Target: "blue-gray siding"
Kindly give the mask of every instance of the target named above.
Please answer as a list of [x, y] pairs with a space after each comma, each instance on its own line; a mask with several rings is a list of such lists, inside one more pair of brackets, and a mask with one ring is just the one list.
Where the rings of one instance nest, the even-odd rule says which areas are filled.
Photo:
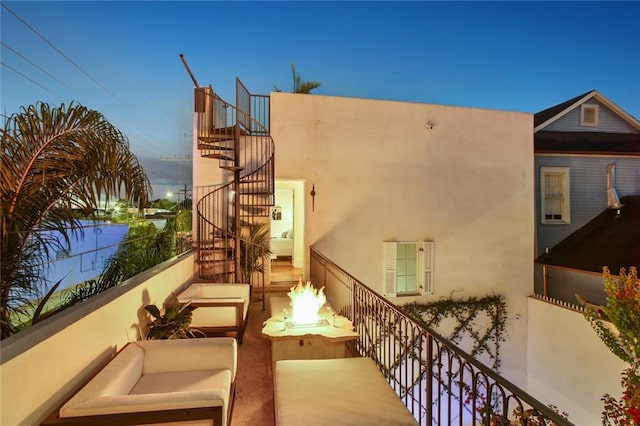
[[[612, 163], [616, 164], [616, 174], [615, 187], [619, 196], [632, 195], [640, 195], [640, 157], [607, 157], [585, 156], [551, 156], [537, 155], [535, 161], [535, 189], [536, 239], [537, 243], [536, 252], [536, 257], [544, 252], [545, 247], [552, 247], [584, 225], [607, 208], [607, 194], [606, 190], [607, 174], [607, 164]], [[540, 206], [540, 170], [542, 166], [563, 167], [570, 167], [570, 217], [571, 223], [566, 225], [541, 225]]]
[[578, 132], [599, 132], [622, 133], [640, 133], [626, 121], [621, 118], [615, 113], [601, 103], [594, 99], [591, 99], [584, 104], [594, 104], [599, 105], [599, 127], [580, 126], [580, 106], [578, 106], [554, 122], [544, 128], [545, 131]]
[[[548, 269], [548, 292], [547, 296], [563, 301], [575, 304], [578, 304], [576, 294], [589, 303], [597, 305], [606, 305], [606, 296], [604, 290], [604, 283], [602, 275], [568, 270], [550, 266]], [[542, 265], [535, 265], [535, 281], [534, 294], [544, 294], [544, 289], [543, 270]]]

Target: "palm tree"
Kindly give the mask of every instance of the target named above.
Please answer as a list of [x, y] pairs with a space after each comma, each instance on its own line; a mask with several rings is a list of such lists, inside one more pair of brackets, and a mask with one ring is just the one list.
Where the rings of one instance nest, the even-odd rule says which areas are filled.
[[[311, 91], [321, 86], [321, 82], [311, 81], [302, 81], [300, 76], [296, 72], [295, 62], [291, 64], [293, 82], [292, 93], [309, 94], [311, 93]], [[274, 86], [274, 91], [280, 92], [281, 90]]]
[[[45, 103], [38, 103], [21, 109], [6, 120], [1, 130], [0, 177], [0, 214], [2, 263], [0, 269], [0, 313], [1, 339], [16, 331], [11, 322], [11, 312], [18, 312], [25, 303], [41, 292], [38, 288], [42, 270], [50, 252], [69, 245], [71, 235], [81, 231], [73, 212], [74, 208], [96, 209], [101, 197], [110, 198], [123, 193], [127, 201], [143, 207], [148, 201], [151, 190], [150, 182], [134, 154], [130, 151], [127, 138], [98, 112], [72, 102], [69, 106], [51, 107]], [[53, 230], [62, 235], [62, 241], [46, 236], [54, 234], [43, 230]]]

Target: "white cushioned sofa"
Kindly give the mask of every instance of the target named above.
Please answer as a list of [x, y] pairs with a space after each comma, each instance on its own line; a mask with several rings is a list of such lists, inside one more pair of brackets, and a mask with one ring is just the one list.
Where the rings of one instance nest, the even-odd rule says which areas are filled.
[[233, 337], [169, 340], [149, 340], [129, 343], [120, 351], [82, 388], [48, 418], [43, 424], [100, 424], [119, 425], [191, 422], [188, 425], [228, 425], [231, 414], [235, 392], [235, 381], [237, 366], [237, 344]]
[[183, 303], [189, 302], [198, 308], [193, 311], [192, 316], [191, 327], [199, 330], [208, 335], [227, 332], [237, 332], [238, 343], [242, 344], [247, 319], [250, 300], [250, 284], [245, 284], [192, 283], [178, 295], [178, 302]]

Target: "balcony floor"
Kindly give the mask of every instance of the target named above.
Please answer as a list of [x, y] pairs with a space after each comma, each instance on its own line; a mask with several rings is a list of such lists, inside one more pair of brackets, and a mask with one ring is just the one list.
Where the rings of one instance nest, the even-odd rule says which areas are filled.
[[[249, 318], [242, 345], [238, 345], [238, 369], [236, 381], [236, 396], [231, 425], [236, 426], [252, 426], [256, 425], [267, 426], [274, 425], [273, 377], [270, 365], [270, 342], [262, 337], [261, 332], [263, 323], [268, 317], [268, 298], [272, 293], [266, 293], [266, 309], [262, 311], [262, 301], [254, 297], [249, 308]], [[275, 294], [283, 295], [279, 291]]]

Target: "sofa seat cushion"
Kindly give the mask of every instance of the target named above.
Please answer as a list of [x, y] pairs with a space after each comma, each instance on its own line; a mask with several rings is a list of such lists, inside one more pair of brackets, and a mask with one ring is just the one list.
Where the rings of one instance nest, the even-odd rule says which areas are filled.
[[141, 412], [149, 411], [223, 406], [223, 418], [226, 418], [227, 407], [225, 403], [228, 399], [231, 380], [231, 374], [229, 370], [209, 371], [199, 371], [142, 375], [128, 395], [112, 395], [99, 397], [68, 408], [60, 413], [60, 417], [73, 417], [93, 415]]
[[248, 304], [241, 298], [210, 298], [208, 299], [192, 299], [192, 304], [198, 307], [192, 314], [192, 319], [191, 326], [195, 328], [202, 327], [229, 327], [240, 326], [237, 316], [237, 309], [233, 306], [222, 306], [225, 304], [238, 304], [243, 307], [243, 316], [240, 322], [246, 318]]
[[205, 370], [200, 371], [172, 372], [142, 375], [131, 391], [130, 395], [198, 391], [215, 390], [219, 389], [224, 391], [223, 397], [227, 399], [231, 383], [231, 374], [229, 370], [221, 370], [217, 371]]
[[[181, 303], [185, 303], [189, 301], [196, 305], [202, 306], [203, 305], [214, 308], [216, 304], [243, 303], [243, 318], [247, 317], [250, 294], [250, 286], [247, 284], [215, 284], [193, 283], [179, 294], [178, 298]], [[221, 316], [226, 322], [232, 325], [235, 320], [235, 312], [233, 308], [229, 307]], [[196, 322], [199, 315], [204, 315], [205, 308], [195, 310], [193, 313]], [[219, 321], [220, 318], [207, 318], [206, 321], [212, 320]], [[215, 309], [206, 309], [208, 315]], [[219, 325], [218, 321], [209, 325]]]
[[221, 398], [222, 392], [209, 390], [207, 391], [194, 391], [157, 394], [123, 395], [106, 396], [87, 401], [60, 412], [60, 418], [91, 416], [110, 414], [137, 413], [141, 412], [208, 407], [224, 406]]

